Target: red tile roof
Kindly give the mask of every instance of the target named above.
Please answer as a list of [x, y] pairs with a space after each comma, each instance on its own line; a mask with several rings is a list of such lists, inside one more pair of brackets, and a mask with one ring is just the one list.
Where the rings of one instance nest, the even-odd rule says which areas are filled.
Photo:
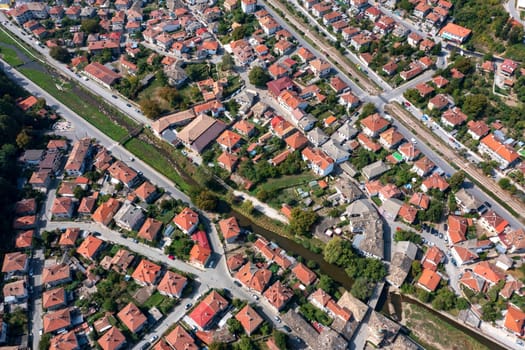
[[142, 259], [131, 276], [132, 278], [145, 284], [154, 284], [156, 281], [161, 271], [161, 267], [160, 266], [149, 261], [145, 259]]
[[67, 308], [56, 311], [44, 314], [43, 319], [43, 332], [48, 333], [56, 331], [67, 328], [71, 325], [71, 321], [70, 310]]
[[50, 290], [45, 291], [42, 296], [42, 307], [46, 309], [54, 307], [65, 304], [66, 303], [65, 290], [63, 287], [59, 287], [61, 288], [57, 288]]
[[422, 264], [423, 268], [432, 270], [433, 271], [437, 271], [438, 265], [440, 264], [444, 257], [444, 253], [437, 247], [436, 246], [432, 246], [427, 251], [424, 256], [422, 260]]
[[27, 230], [29, 231], [20, 232], [17, 236], [15, 243], [15, 247], [20, 249], [24, 248], [28, 248], [32, 246], [32, 243], [34, 232], [33, 230]]
[[92, 260], [99, 250], [104, 242], [100, 239], [94, 236], [90, 235], [82, 242], [76, 252], [87, 259], [91, 259]]
[[297, 278], [301, 283], [307, 286], [311, 285], [317, 279], [317, 275], [302, 263], [298, 263], [292, 270], [292, 272]]
[[13, 252], [5, 254], [2, 268], [2, 272], [6, 273], [19, 272], [25, 271], [27, 267], [27, 261], [28, 257], [27, 254], [20, 252]]
[[185, 329], [178, 324], [165, 338], [166, 342], [172, 346], [176, 350], [198, 350], [199, 348], [195, 343], [194, 339], [191, 336]]
[[448, 215], [448, 232], [449, 238], [452, 244], [455, 244], [466, 240], [466, 235], [468, 226], [468, 222], [466, 218], [461, 217], [452, 215]]
[[184, 208], [182, 212], [177, 215], [173, 220], [176, 225], [183, 230], [187, 232], [191, 230], [194, 225], [198, 224], [199, 220], [198, 214], [190, 208], [186, 207], [187, 208]]
[[279, 310], [283, 308], [294, 295], [292, 290], [284, 285], [280, 281], [276, 281], [273, 285], [268, 288], [263, 294], [267, 300], [275, 309]]
[[523, 327], [525, 323], [525, 313], [509, 303], [507, 311], [504, 322], [504, 327], [513, 332], [522, 335], [523, 333]]
[[486, 261], [479, 262], [474, 268], [473, 272], [487, 281], [493, 284], [495, 284], [504, 279], [506, 275], [493, 265]]
[[426, 289], [430, 291], [435, 291], [439, 284], [441, 279], [441, 276], [434, 271], [430, 269], [423, 269], [423, 272], [418, 281], [418, 284]]
[[147, 318], [140, 310], [136, 305], [131, 302], [125, 306], [117, 315], [120, 320], [131, 332], [135, 333], [140, 330], [147, 321]]
[[233, 239], [237, 238], [240, 235], [241, 231], [237, 220], [234, 216], [226, 219], [219, 221], [219, 226], [223, 235], [223, 236], [226, 240]]
[[240, 322], [244, 329], [245, 333], [249, 336], [263, 323], [263, 318], [249, 305], [247, 305], [239, 311], [234, 317]]
[[193, 310], [188, 316], [202, 329], [206, 328], [214, 318], [218, 314], [225, 310], [229, 305], [228, 301], [224, 298], [218, 293], [213, 289], [212, 292], [205, 297]]
[[126, 341], [125, 337], [117, 327], [113, 327], [105, 333], [102, 337], [98, 339], [98, 343], [103, 350], [113, 350], [121, 348]]
[[177, 273], [171, 271], [167, 271], [162, 279], [157, 286], [157, 290], [171, 296], [180, 297], [183, 290], [187, 282], [187, 278]]
[[138, 237], [151, 241], [155, 240], [162, 227], [162, 222], [153, 218], [147, 218], [138, 233]]
[[258, 269], [253, 263], [249, 262], [239, 269], [239, 271], [235, 274], [235, 278], [237, 279], [247, 287], [256, 291], [262, 293], [268, 284], [272, 276], [272, 272], [264, 268]]

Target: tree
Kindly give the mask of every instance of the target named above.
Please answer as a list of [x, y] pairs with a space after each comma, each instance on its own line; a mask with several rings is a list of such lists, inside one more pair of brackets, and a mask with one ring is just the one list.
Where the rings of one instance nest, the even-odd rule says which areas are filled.
[[419, 275], [422, 271], [422, 266], [420, 261], [416, 260], [414, 260], [411, 265], [411, 274], [413, 278], [414, 278]]
[[271, 79], [269, 74], [262, 67], [256, 66], [249, 72], [249, 82], [257, 87], [265, 87], [267, 82]]
[[257, 192], [256, 196], [260, 201], [265, 202], [270, 198], [270, 193], [267, 191], [263, 189], [261, 189]]
[[501, 314], [495, 302], [493, 301], [489, 301], [482, 306], [482, 320], [485, 321], [489, 322], [493, 322], [500, 318], [501, 318]]
[[350, 242], [339, 237], [333, 237], [325, 246], [323, 252], [323, 257], [326, 262], [335, 264], [339, 266], [347, 266], [354, 257]]
[[63, 63], [69, 63], [70, 61], [70, 55], [68, 50], [64, 47], [59, 46], [55, 46], [50, 49], [50, 56], [56, 60], [57, 60]]
[[465, 172], [462, 170], [456, 172], [451, 176], [449, 180], [449, 184], [451, 188], [454, 192], [459, 190], [461, 187], [465, 179]]
[[373, 291], [373, 286], [366, 278], [360, 277], [355, 280], [350, 292], [355, 297], [363, 301], [366, 301], [371, 296]]
[[217, 198], [212, 192], [207, 190], [204, 190], [199, 193], [195, 199], [195, 202], [196, 206], [203, 210], [210, 211], [215, 210], [217, 206], [218, 202]]
[[233, 69], [235, 65], [233, 57], [229, 53], [225, 52], [222, 58], [221, 65], [221, 70], [224, 71], [232, 70]]
[[332, 278], [326, 275], [322, 274], [321, 273], [319, 280], [318, 287], [330, 295], [334, 293], [335, 289], [335, 283]]
[[281, 332], [276, 329], [275, 328], [272, 334], [274, 341], [275, 345], [281, 350], [286, 350], [287, 348], [287, 336], [285, 333]]
[[247, 32], [247, 28], [244, 26], [242, 25], [237, 27], [231, 32], [231, 36], [234, 41], [237, 40], [243, 39], [246, 36]]
[[243, 333], [244, 332], [242, 324], [235, 318], [233, 317], [229, 319], [228, 319], [227, 323], [228, 329], [229, 332], [235, 335], [238, 335]]
[[143, 98], [140, 102], [141, 109], [145, 116], [150, 119], [156, 119], [160, 116], [161, 112], [160, 106], [159, 106], [157, 102], [153, 100], [148, 98]]
[[255, 209], [252, 201], [249, 200], [245, 200], [242, 204], [241, 206], [243, 210], [245, 210], [248, 214], [252, 214], [253, 213]]
[[488, 100], [486, 96], [482, 94], [470, 94], [466, 96], [462, 105], [462, 111], [467, 115], [476, 119], [483, 117], [483, 113], [485, 112], [488, 105]]
[[82, 20], [81, 25], [81, 31], [85, 32], [89, 34], [97, 33], [99, 32], [101, 28], [99, 24], [99, 20], [96, 18], [91, 18], [93, 19], [88, 19]]
[[30, 143], [31, 141], [31, 137], [28, 133], [26, 129], [24, 129], [17, 135], [16, 139], [16, 143], [19, 148], [23, 149], [27, 147]]
[[450, 289], [446, 288], [441, 288], [432, 302], [432, 307], [438, 310], [449, 310], [455, 307], [456, 300], [456, 296], [455, 295]]
[[46, 350], [50, 348], [50, 346], [51, 334], [47, 333], [45, 334], [44, 334], [40, 337], [39, 346], [39, 350]]
[[498, 184], [502, 189], [507, 190], [512, 186], [512, 185], [509, 179], [505, 177], [503, 178], [501, 178], [498, 182]]
[[429, 292], [420, 288], [418, 288], [417, 291], [416, 295], [418, 299], [419, 300], [424, 303], [427, 303], [430, 299], [431, 296]]
[[79, 186], [75, 186], [74, 190], [73, 191], [74, 197], [79, 200], [83, 197], [85, 196], [85, 192], [83, 188]]
[[456, 308], [460, 310], [464, 310], [468, 309], [470, 305], [469, 304], [468, 300], [462, 297], [458, 298], [457, 297], [456, 304]]
[[249, 337], [245, 336], [241, 337], [240, 341], [235, 344], [235, 349], [240, 350], [256, 350], [259, 348], [256, 343], [253, 342]]
[[289, 226], [291, 233], [297, 235], [302, 235], [311, 236], [310, 229], [317, 220], [318, 216], [314, 211], [310, 209], [306, 210], [299, 208], [294, 208], [291, 214], [291, 218]]

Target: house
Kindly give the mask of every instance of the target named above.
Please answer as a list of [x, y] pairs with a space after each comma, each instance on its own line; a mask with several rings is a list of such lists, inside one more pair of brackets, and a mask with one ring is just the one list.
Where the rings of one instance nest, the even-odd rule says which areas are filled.
[[498, 269], [492, 264], [487, 261], [482, 261], [475, 265], [473, 272], [475, 274], [486, 281], [490, 286], [494, 285], [505, 279], [505, 274]]
[[411, 80], [412, 79], [417, 76], [423, 72], [423, 68], [418, 64], [416, 63], [412, 63], [409, 68], [408, 70], [405, 70], [400, 73], [400, 77], [405, 81]]
[[187, 125], [190, 121], [194, 119], [196, 116], [192, 109], [188, 109], [183, 111], [171, 114], [160, 118], [152, 122], [151, 126], [156, 135], [160, 137], [166, 129], [169, 129], [174, 127]]
[[[121, 75], [112, 71], [112, 70], [101, 64], [97, 62], [93, 62], [84, 67], [84, 74], [105, 87], [111, 90], [111, 86], [121, 79]], [[91, 45], [94, 43], [89, 43], [89, 47], [91, 51], [95, 51], [95, 45]], [[109, 46], [108, 44], [103, 46]]]
[[467, 116], [462, 112], [460, 108], [456, 107], [452, 107], [454, 108], [449, 109], [443, 113], [441, 119], [441, 123], [445, 125], [446, 127], [455, 128], [465, 123], [467, 119]]
[[43, 316], [43, 333], [60, 333], [64, 330], [66, 330], [72, 325], [71, 321], [71, 317], [70, 310], [67, 308], [59, 310], [45, 313]]
[[395, 74], [396, 74], [398, 67], [397, 63], [393, 61], [391, 61], [382, 66], [382, 70], [386, 75], [391, 76]]
[[122, 333], [117, 327], [111, 327], [102, 337], [98, 339], [97, 344], [104, 350], [119, 350], [124, 348], [126, 344], [126, 337]]
[[76, 202], [72, 198], [68, 197], [56, 197], [53, 202], [52, 209], [51, 207], [51, 212], [53, 219], [61, 219], [72, 218]]
[[276, 281], [273, 285], [268, 288], [263, 294], [263, 295], [267, 300], [270, 305], [277, 311], [281, 311], [292, 298], [294, 294], [292, 290], [284, 285], [283, 285], [281, 281]]
[[158, 194], [156, 186], [155, 186], [148, 181], [144, 181], [134, 192], [137, 197], [142, 201], [143, 201], [149, 204], [150, 203], [154, 201]]
[[309, 62], [309, 66], [312, 71], [315, 75], [319, 77], [323, 77], [331, 72], [331, 65], [322, 59], [317, 58]]
[[127, 271], [133, 261], [135, 257], [135, 255], [128, 251], [124, 249], [121, 249], [117, 251], [117, 252], [111, 260], [110, 262], [110, 266], [118, 273], [127, 273]]
[[398, 147], [398, 151], [402, 156], [404, 161], [408, 161], [406, 162], [412, 161], [418, 158], [421, 153], [416, 147], [414, 143], [410, 142], [407, 142]]
[[421, 186], [421, 188], [424, 192], [428, 192], [428, 191], [433, 189], [437, 189], [442, 192], [446, 191], [449, 187], [449, 185], [445, 179], [437, 173], [433, 173], [433, 174], [424, 180]]
[[505, 315], [504, 324], [505, 329], [517, 336], [522, 337], [524, 333], [525, 316], [525, 312], [513, 305], [509, 304], [507, 307], [507, 311]]
[[33, 239], [34, 231], [32, 230], [29, 230], [18, 233], [15, 242], [15, 247], [19, 249], [24, 249], [31, 248]]
[[300, 281], [303, 285], [308, 286], [314, 283], [317, 279], [317, 275], [303, 264], [302, 263], [298, 263], [292, 270], [293, 275]]
[[455, 198], [458, 208], [465, 214], [477, 212], [479, 208], [484, 204], [474, 197], [471, 193], [468, 192], [463, 188], [455, 193]]
[[396, 130], [396, 129], [392, 127], [381, 133], [379, 139], [379, 143], [386, 149], [393, 149], [397, 147], [404, 139], [403, 135]]
[[236, 156], [228, 152], [224, 151], [217, 159], [217, 161], [218, 165], [225, 169], [231, 173], [231, 172], [235, 171], [235, 169], [239, 160], [240, 159]]
[[339, 100], [338, 102], [346, 108], [354, 108], [360, 105], [360, 99], [351, 92], [347, 92], [339, 96]]
[[504, 59], [503, 63], [500, 65], [500, 69], [503, 75], [508, 76], [512, 76], [517, 68], [519, 67], [519, 64], [516, 62], [510, 59]]
[[371, 6], [372, 7], [368, 7], [364, 12], [364, 16], [372, 22], [376, 22], [378, 20], [382, 13], [381, 12], [377, 7]]
[[143, 224], [138, 233], [137, 237], [144, 239], [148, 241], [155, 241], [162, 227], [162, 222], [153, 218], [146, 218]]
[[410, 224], [414, 223], [417, 217], [417, 209], [408, 204], [404, 203], [401, 207], [398, 213], [398, 216], [404, 221]]
[[469, 249], [465, 247], [457, 245], [456, 245], [451, 248], [451, 253], [457, 264], [459, 266], [470, 264], [474, 262], [479, 258], [477, 254], [473, 252]]
[[434, 88], [426, 83], [421, 83], [417, 85], [416, 86], [415, 88], [418, 92], [420, 97], [423, 98], [424, 98], [430, 95], [434, 92]]
[[63, 264], [58, 264], [46, 267], [44, 267], [42, 275], [42, 283], [48, 286], [55, 286], [60, 284], [67, 283], [71, 281], [71, 273], [69, 265], [61, 263]]
[[291, 113], [294, 109], [299, 109], [304, 110], [309, 104], [296, 93], [296, 92], [288, 90], [284, 90], [278, 96], [277, 100], [282, 107], [286, 110]]
[[120, 202], [114, 198], [109, 198], [106, 202], [102, 203], [95, 211], [92, 216], [92, 219], [96, 222], [100, 223], [106, 226], [108, 226], [111, 221], [113, 217], [117, 212], [120, 206]]
[[423, 193], [417, 192], [415, 193], [414, 193], [409, 201], [409, 203], [417, 208], [425, 210], [427, 210], [429, 206], [430, 202], [430, 197]]
[[505, 299], [508, 300], [512, 297], [515, 292], [518, 296], [523, 296], [523, 291], [522, 291], [524, 286], [522, 282], [514, 280], [509, 280], [511, 281], [507, 281], [501, 290], [498, 294]]
[[466, 132], [475, 140], [479, 140], [489, 133], [490, 129], [488, 125], [482, 120], [477, 121], [473, 120], [470, 120], [467, 124], [468, 131]]
[[450, 102], [448, 98], [444, 95], [442, 94], [438, 94], [429, 100], [428, 104], [428, 108], [431, 110], [442, 110], [449, 106]]
[[500, 169], [505, 169], [512, 166], [518, 162], [520, 158], [518, 152], [511, 147], [510, 145], [501, 143], [494, 135], [495, 134], [491, 133], [486, 136], [482, 138], [479, 144], [478, 149], [480, 153], [485, 154], [489, 156], [500, 164]]
[[[195, 341], [189, 333], [181, 326], [177, 325], [165, 338], [167, 344], [165, 348], [163, 347], [160, 348], [156, 347], [153, 349], [162, 350], [171, 350], [172, 348], [176, 350], [182, 349], [185, 350], [198, 350], [199, 348], [195, 343]], [[162, 344], [161, 342], [157, 344]]]
[[461, 277], [459, 281], [460, 285], [465, 287], [476, 293], [479, 293], [485, 290], [485, 280], [482, 278], [476, 275], [470, 270], [466, 270]]
[[65, 289], [62, 287], [57, 288], [45, 291], [42, 296], [42, 308], [49, 310], [54, 310], [59, 309], [67, 305]]
[[348, 160], [350, 156], [350, 152], [346, 146], [342, 146], [338, 143], [331, 138], [321, 146], [322, 151], [332, 159], [336, 164], [340, 164]]
[[339, 76], [335, 76], [335, 77], [330, 78], [330, 87], [334, 90], [336, 94], [339, 94], [345, 92], [349, 87]]
[[257, 7], [257, 0], [241, 0], [241, 8], [244, 13], [250, 14], [255, 12]]
[[428, 158], [425, 156], [420, 159], [414, 163], [414, 165], [411, 170], [421, 177], [425, 177], [426, 176], [435, 168], [435, 164]]
[[366, 136], [374, 138], [379, 136], [379, 134], [387, 129], [390, 124], [387, 120], [377, 113], [375, 113], [365, 118], [360, 121], [361, 127], [363, 128], [363, 132]]
[[414, 16], [421, 19], [425, 18], [427, 14], [431, 11], [431, 7], [425, 2], [419, 2], [415, 8], [414, 7], [413, 14]]
[[242, 135], [251, 138], [257, 131], [254, 125], [245, 119], [242, 119], [234, 124], [232, 128]]
[[271, 271], [265, 268], [258, 268], [254, 263], [248, 262], [242, 267], [238, 270], [234, 277], [238, 281], [251, 290], [261, 293], [265, 290], [270, 280], [272, 275]]
[[219, 227], [226, 242], [228, 243], [232, 243], [238, 238], [241, 233], [241, 230], [238, 223], [237, 219], [234, 217], [229, 217], [231, 218], [224, 219], [220, 221], [219, 222]]
[[423, 257], [421, 261], [421, 264], [423, 268], [432, 270], [433, 271], [437, 271], [439, 265], [443, 260], [445, 256], [443, 252], [437, 247], [435, 246], [431, 246], [426, 252]]
[[173, 221], [179, 229], [183, 232], [187, 234], [192, 234], [198, 226], [199, 222], [199, 217], [197, 213], [188, 207], [184, 208], [173, 220]]
[[187, 278], [177, 273], [168, 270], [163, 277], [159, 283], [157, 289], [161, 295], [167, 296], [171, 298], [181, 298], [183, 290], [187, 284]]
[[296, 131], [295, 127], [289, 122], [283, 118], [279, 116], [276, 116], [271, 119], [270, 123], [271, 129], [274, 134], [280, 138], [285, 138], [289, 136], [294, 132]]
[[210, 248], [199, 244], [194, 244], [190, 252], [189, 262], [198, 266], [202, 268], [205, 268], [208, 262], [212, 252]]
[[27, 273], [28, 263], [28, 258], [27, 254], [20, 252], [14, 252], [10, 253], [6, 253], [4, 257], [2, 268], [2, 272], [6, 274], [11, 278], [15, 275], [21, 275]]
[[79, 176], [83, 174], [86, 169], [87, 164], [87, 160], [91, 154], [91, 139], [85, 138], [78, 141], [74, 144], [71, 152], [66, 162], [64, 169], [68, 176]]
[[285, 141], [287, 145], [290, 149], [294, 151], [303, 149], [308, 144], [308, 140], [301, 132], [297, 131], [290, 136], [285, 139]]
[[37, 206], [35, 198], [31, 198], [27, 199], [23, 199], [15, 203], [14, 212], [16, 216], [20, 216], [33, 215], [36, 213]]
[[140, 177], [137, 172], [128, 166], [128, 165], [121, 161], [117, 160], [108, 168], [108, 172], [111, 177], [111, 182], [115, 184], [121, 183], [128, 188], [132, 188], [136, 186], [136, 184], [140, 181]]
[[7, 304], [15, 304], [23, 302], [27, 299], [28, 295], [26, 284], [26, 280], [17, 280], [12, 282], [4, 284], [3, 290], [4, 302]]
[[37, 219], [36, 215], [31, 215], [29, 216], [24, 216], [15, 218], [12, 225], [15, 230], [25, 230], [35, 228]]
[[77, 249], [77, 253], [86, 259], [90, 260], [94, 260], [96, 256], [100, 251], [103, 246], [104, 241], [92, 235], [88, 235], [84, 240]]
[[449, 22], [439, 31], [439, 35], [443, 38], [450, 41], [461, 44], [465, 42], [469, 37], [471, 35], [472, 31], [459, 25]]
[[227, 300], [214, 290], [212, 290], [192, 311], [188, 316], [191, 321], [192, 321], [199, 330], [203, 330], [208, 328], [212, 326], [220, 314], [228, 308], [229, 304]]
[[136, 305], [130, 302], [117, 314], [118, 319], [133, 333], [137, 333], [141, 331], [147, 323], [147, 318], [140, 310]]
[[486, 230], [492, 234], [498, 235], [502, 233], [508, 225], [508, 222], [492, 210], [489, 210], [481, 216], [481, 217], [478, 221], [481, 226]]
[[500, 239], [502, 245], [512, 254], [523, 253], [525, 250], [525, 230], [521, 229], [517, 229], [511, 231], [506, 234], [504, 239]]
[[321, 150], [308, 147], [301, 152], [302, 158], [304, 161], [308, 162], [308, 165], [313, 172], [318, 175], [323, 177], [329, 175], [333, 171], [334, 167], [334, 161], [325, 153]]
[[157, 282], [161, 272], [161, 268], [160, 266], [149, 261], [143, 258], [139, 263], [131, 276], [137, 284], [144, 286], [155, 285]]
[[216, 140], [216, 141], [223, 150], [230, 152], [238, 146], [240, 141], [242, 140], [242, 137], [238, 134], [230, 130], [225, 130]]
[[263, 318], [249, 305], [247, 305], [239, 311], [234, 317], [239, 321], [243, 328], [246, 334], [249, 336], [263, 323]]
[[308, 140], [315, 146], [318, 147], [322, 145], [329, 140], [329, 136], [323, 131], [318, 127], [315, 127], [315, 128], [308, 132], [307, 135]]
[[144, 221], [145, 217], [144, 213], [140, 207], [135, 205], [129, 201], [125, 201], [123, 205], [113, 217], [116, 225], [121, 228], [128, 231], [138, 231], [142, 225]]
[[441, 280], [441, 276], [437, 273], [431, 269], [423, 269], [423, 271], [419, 279], [418, 280], [417, 285], [426, 291], [430, 293], [435, 291], [439, 285], [439, 284]]
[[307, 49], [303, 47], [300, 47], [296, 52], [295, 54], [300, 58], [303, 63], [306, 63], [314, 59], [315, 59], [315, 55], [314, 55]]
[[241, 254], [236, 254], [229, 257], [228, 258], [226, 262], [229, 270], [231, 271], [235, 271], [243, 265], [245, 261], [243, 255]]
[[45, 193], [49, 187], [51, 182], [51, 172], [48, 170], [41, 170], [33, 172], [28, 182], [32, 187], [35, 190], [37, 190]]

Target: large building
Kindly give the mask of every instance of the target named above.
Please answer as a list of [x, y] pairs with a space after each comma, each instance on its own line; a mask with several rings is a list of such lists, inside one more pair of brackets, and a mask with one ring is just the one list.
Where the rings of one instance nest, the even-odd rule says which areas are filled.
[[439, 35], [443, 38], [454, 42], [461, 43], [465, 42], [471, 34], [471, 30], [458, 25], [453, 23], [449, 23], [440, 30]]
[[202, 114], [197, 117], [176, 135], [185, 145], [185, 146], [199, 153], [200, 153], [213, 141], [219, 136], [226, 127], [226, 126], [223, 122]]

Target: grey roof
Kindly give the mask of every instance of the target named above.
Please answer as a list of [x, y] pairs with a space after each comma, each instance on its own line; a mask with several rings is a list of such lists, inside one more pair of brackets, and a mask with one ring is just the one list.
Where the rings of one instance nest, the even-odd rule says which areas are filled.
[[329, 138], [327, 134], [322, 131], [319, 127], [315, 127], [315, 128], [308, 132], [307, 135], [308, 140], [314, 144], [316, 146], [320, 146], [326, 142], [327, 142]]
[[349, 179], [347, 175], [343, 174], [336, 180], [335, 188], [337, 192], [344, 196], [348, 202], [352, 202], [363, 197], [363, 193], [358, 186], [354, 184], [350, 178]]
[[321, 149], [331, 158], [335, 161], [337, 162], [337, 161], [342, 159], [343, 161], [347, 159], [350, 155], [350, 153], [345, 147], [338, 144], [331, 139], [328, 140], [330, 141], [328, 141], [322, 145]]
[[384, 340], [387, 344], [393, 341], [401, 329], [401, 325], [393, 321], [381, 314], [373, 310], [369, 318], [368, 327], [369, 330], [368, 335], [369, 335], [367, 341], [369, 341], [376, 346], [379, 347]]
[[408, 256], [410, 259], [414, 260], [416, 257], [418, 250], [418, 249], [417, 245], [412, 242], [408, 241], [399, 241], [395, 246], [395, 251], [403, 254]]
[[402, 207], [403, 203], [402, 201], [396, 198], [389, 198], [384, 201], [381, 207], [381, 210], [385, 216], [389, 217], [391, 220], [395, 220], [401, 207]]
[[348, 348], [348, 343], [340, 334], [333, 330], [327, 327], [325, 327], [321, 333], [317, 338], [316, 347], [315, 345], [314, 349], [323, 349], [340, 350], [344, 350]]
[[366, 166], [362, 168], [361, 173], [369, 180], [373, 179], [381, 175], [386, 172], [391, 168], [381, 160], [380, 160]]
[[134, 205], [127, 200], [115, 215], [114, 218], [116, 224], [124, 228], [129, 228], [134, 231], [138, 230], [144, 221], [145, 216], [141, 208]]
[[390, 266], [388, 275], [385, 279], [392, 285], [399, 288], [404, 282], [407, 277], [410, 270], [413, 259], [404, 254], [400, 252], [397, 252], [393, 254]]
[[352, 139], [358, 134], [358, 130], [355, 128], [351, 126], [349, 122], [345, 122], [341, 127], [336, 130], [335, 134], [340, 135], [338, 136], [345, 139], [343, 141]]
[[282, 315], [283, 322], [287, 324], [299, 337], [305, 341], [307, 345], [308, 345], [314, 349], [316, 349], [317, 337], [317, 331], [300, 315], [291, 308], [286, 314]]
[[348, 218], [350, 228], [352, 232], [363, 232], [362, 237], [358, 241], [354, 240], [353, 245], [362, 252], [367, 255], [378, 258], [383, 259], [384, 255], [383, 222], [376, 210], [368, 200], [362, 199], [355, 201], [348, 206], [346, 210], [346, 214]]
[[300, 128], [305, 131], [306, 131], [310, 130], [317, 120], [314, 116], [310, 114], [306, 114], [299, 120], [297, 124], [299, 128]]
[[482, 204], [482, 202], [475, 198], [472, 194], [468, 193], [465, 189], [461, 189], [455, 193], [455, 197], [457, 202], [459, 203], [468, 210], [472, 211], [476, 211]]

